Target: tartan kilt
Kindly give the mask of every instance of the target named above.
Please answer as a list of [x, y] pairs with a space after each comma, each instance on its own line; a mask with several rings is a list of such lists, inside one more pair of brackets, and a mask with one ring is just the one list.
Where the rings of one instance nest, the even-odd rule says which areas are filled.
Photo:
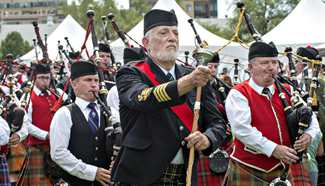
[[[178, 165], [174, 164], [169, 164], [169, 165], [162, 175], [158, 180], [151, 184], [146, 186], [185, 186], [186, 184], [186, 169], [183, 163]], [[117, 186], [143, 186], [145, 185], [138, 185], [121, 183], [117, 183]]]
[[9, 177], [9, 173], [7, 161], [5, 155], [0, 155], [0, 186], [11, 186], [10, 180]]
[[[215, 174], [210, 170], [209, 163], [209, 158], [200, 153], [200, 157], [198, 163], [198, 170], [197, 168], [198, 174], [198, 186], [222, 186], [224, 181], [225, 176], [225, 172], [224, 174]], [[231, 154], [233, 150], [233, 140], [230, 140], [221, 147], [229, 154]], [[231, 131], [229, 131], [229, 135], [231, 135]]]
[[217, 175], [212, 172], [209, 167], [209, 158], [200, 153], [200, 158], [198, 164], [198, 185], [201, 186], [221, 186], [223, 182], [224, 176], [226, 174], [219, 174]]
[[303, 163], [299, 163], [301, 164], [294, 164], [290, 165], [289, 171], [288, 174], [288, 178], [290, 182], [291, 182], [293, 186], [312, 186], [311, 181], [309, 175], [308, 169], [305, 167]]
[[325, 186], [325, 155], [318, 157], [316, 157], [318, 165], [318, 171], [319, 169], [318, 176], [318, 184], [316, 185], [321, 186]]
[[[269, 173], [265, 173], [246, 166], [234, 161], [235, 160], [230, 160], [228, 169], [226, 173], [227, 177], [225, 185], [230, 186], [240, 186], [244, 185], [257, 186], [269, 186], [269, 184], [272, 180], [281, 175], [283, 171], [281, 167], [277, 168]], [[302, 185], [307, 186], [311, 186], [310, 179], [308, 173], [304, 167], [300, 164], [290, 165], [288, 180], [291, 182], [292, 186], [298, 186]]]
[[44, 168], [45, 164], [44, 157], [45, 153], [49, 151], [49, 146], [47, 145], [31, 145], [28, 150], [29, 159], [26, 169], [27, 167], [26, 173], [24, 176], [23, 185], [26, 186], [50, 186], [52, 185], [49, 178], [46, 176]]
[[8, 155], [7, 156], [7, 160], [9, 168], [9, 173], [11, 182], [16, 182], [18, 178], [23, 165], [24, 159], [25, 161], [26, 151], [24, 145], [21, 143], [19, 143], [19, 144], [11, 146], [10, 145], [10, 150]]
[[170, 164], [159, 179], [159, 180], [152, 184], [150, 185], [155, 186], [184, 186], [186, 182], [186, 169], [184, 165], [182, 164], [178, 165]]

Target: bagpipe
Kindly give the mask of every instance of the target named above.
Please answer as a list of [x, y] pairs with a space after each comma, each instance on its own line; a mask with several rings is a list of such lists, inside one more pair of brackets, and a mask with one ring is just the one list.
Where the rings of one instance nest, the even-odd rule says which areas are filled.
[[[311, 108], [305, 105], [296, 88], [295, 84], [297, 84], [295, 74], [294, 66], [292, 63], [290, 49], [287, 49], [287, 56], [289, 59], [289, 67], [291, 68], [290, 75], [291, 79], [287, 80], [291, 85], [295, 86], [295, 90], [292, 95], [287, 88], [279, 81], [285, 79], [279, 74], [273, 78], [276, 88], [279, 92], [279, 96], [282, 104], [283, 105], [289, 132], [290, 139], [292, 146], [299, 137], [300, 137], [309, 126], [311, 122], [312, 114], [313, 114]], [[261, 35], [259, 34], [251, 21], [249, 16], [245, 10], [245, 6], [244, 3], [237, 3], [237, 6], [243, 14], [248, 29], [255, 41], [262, 41]], [[269, 185], [275, 186], [282, 185], [287, 186], [291, 186], [291, 182], [287, 179], [289, 168], [289, 166], [282, 165], [284, 166], [283, 172], [281, 176], [274, 179]], [[297, 154], [300, 159], [299, 163], [302, 161], [303, 152]], [[286, 95], [290, 98], [291, 106], [286, 97]], [[282, 138], [280, 135], [280, 142]]]
[[[32, 22], [36, 36], [37, 41], [37, 45], [41, 48], [43, 57], [41, 60], [39, 60], [36, 58], [37, 63], [41, 64], [45, 64], [52, 65], [52, 61], [49, 58], [48, 52], [47, 49], [47, 34], [45, 34], [44, 43], [41, 37], [39, 29], [38, 24], [35, 20], [34, 22]], [[53, 92], [57, 99], [59, 98], [58, 95], [60, 95], [56, 88], [57, 87], [56, 84], [55, 77], [54, 79], [52, 72], [51, 74], [51, 79], [50, 84], [52, 87], [53, 88], [48, 90], [51, 90]], [[37, 46], [36, 48], [35, 46], [35, 52], [36, 50]]]
[[[105, 145], [106, 153], [111, 155], [113, 156], [109, 157], [111, 159], [111, 163], [109, 166], [109, 170], [110, 172], [121, 147], [121, 140], [122, 132], [121, 128], [120, 123], [114, 122], [112, 119], [110, 108], [107, 105], [106, 97], [108, 92], [106, 88], [105, 81], [102, 70], [100, 68], [97, 68], [98, 70], [100, 89], [98, 93], [94, 93], [94, 95], [103, 110], [105, 121], [106, 147]], [[98, 67], [99, 61], [100, 60], [98, 50], [98, 43], [96, 33], [94, 27], [94, 17], [95, 13], [94, 10], [88, 10], [87, 13], [89, 28], [91, 28], [93, 46], [94, 50], [94, 54], [95, 58], [93, 62]]]
[[108, 51], [110, 54], [111, 61], [112, 67], [115, 63], [116, 65], [115, 58], [115, 57], [110, 46], [110, 43], [111, 41], [109, 33], [107, 29], [108, 23], [106, 17], [107, 16], [103, 16], [101, 17], [102, 21], [102, 31], [104, 36], [103, 40], [106, 45], [108, 46]]
[[120, 29], [118, 25], [115, 20], [115, 17], [113, 13], [109, 13], [107, 16], [108, 20], [110, 20], [113, 30], [117, 33], [119, 38], [121, 38], [121, 39], [123, 42], [125, 46], [125, 47], [129, 48], [133, 47], [132, 46], [129, 41], [125, 35], [125, 32], [121, 30]]
[[[211, 62], [215, 62], [217, 61], [213, 61], [215, 57], [215, 56], [219, 54], [207, 49], [209, 44], [205, 41], [203, 41], [197, 32], [194, 24], [192, 19], [189, 19], [188, 21], [192, 28], [195, 35], [196, 47], [196, 48], [192, 53], [192, 57], [197, 61], [197, 65], [206, 65]], [[232, 87], [227, 83], [223, 80], [215, 75], [213, 77], [214, 81], [212, 81], [212, 87], [214, 87], [220, 93], [223, 104], [229, 92]], [[237, 76], [238, 78], [238, 73]]]
[[[274, 79], [275, 84], [279, 92], [280, 99], [284, 108], [284, 110], [288, 127], [291, 144], [294, 144], [296, 140], [297, 140], [302, 136], [304, 132], [309, 126], [311, 122], [313, 113], [311, 107], [304, 105], [303, 100], [296, 91], [291, 95], [287, 89], [281, 83], [276, 77]], [[290, 182], [287, 178], [289, 170], [289, 165], [285, 166], [285, 167], [281, 176], [274, 179], [270, 184], [272, 186], [280, 185], [284, 185], [291, 186]], [[297, 156], [300, 158], [297, 164], [301, 163], [303, 156], [304, 152], [298, 152]], [[284, 92], [291, 98], [291, 105], [289, 105]]]
[[[115, 17], [113, 13], [108, 13], [107, 16], [107, 18], [111, 24], [111, 26], [117, 35], [122, 41], [123, 42], [125, 47], [123, 52], [124, 64], [125, 64], [133, 60], [141, 60], [145, 58], [148, 54], [147, 55], [147, 50], [139, 43], [133, 38], [124, 31], [120, 29], [120, 28], [115, 19]], [[130, 41], [130, 40], [134, 42], [137, 46], [132, 45]]]

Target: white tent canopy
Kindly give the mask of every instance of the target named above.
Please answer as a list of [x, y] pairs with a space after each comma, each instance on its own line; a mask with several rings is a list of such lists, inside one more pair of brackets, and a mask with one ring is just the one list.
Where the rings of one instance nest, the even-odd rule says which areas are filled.
[[325, 35], [324, 37], [325, 29], [325, 22], [322, 20], [325, 16], [325, 3], [321, 0], [301, 0], [300, 2], [292, 12], [278, 25], [262, 37], [264, 41], [273, 41], [277, 45], [298, 45], [302, 46], [307, 44], [311, 44], [316, 45], [321, 43], [325, 43]]
[[[180, 51], [184, 51], [186, 50], [191, 51], [195, 49], [195, 36], [193, 31], [188, 21], [191, 17], [186, 14], [184, 10], [173, 0], [159, 0], [152, 9], [160, 9], [170, 11], [168, 10], [174, 9], [178, 20], [179, 43], [180, 47]], [[197, 31], [201, 38], [209, 43], [209, 49], [216, 49], [220, 46], [222, 46], [228, 42], [228, 41], [210, 32], [194, 21], [193, 21]], [[234, 58], [240, 58], [244, 60], [247, 59], [247, 50], [242, 48], [238, 44], [233, 43], [228, 47], [227, 47], [219, 53], [223, 56], [231, 57], [231, 61]], [[143, 36], [143, 27], [144, 21], [142, 20], [133, 28], [127, 33], [129, 35], [140, 44]], [[115, 53], [119, 56], [121, 56], [122, 48], [124, 48], [124, 45], [121, 39], [119, 39], [111, 43], [111, 45]], [[138, 46], [134, 42], [130, 41], [134, 46]]]
[[[60, 40], [62, 45], [65, 46], [66, 44], [64, 37], [68, 37], [70, 43], [74, 50], [79, 51], [83, 43], [85, 36], [86, 32], [80, 25], [72, 16], [68, 15], [62, 22], [48, 37], [47, 44], [48, 42], [48, 53], [50, 60], [54, 60], [58, 58], [58, 41]], [[36, 59], [35, 54], [35, 50], [33, 49], [19, 59], [23, 61], [29, 62]], [[89, 52], [92, 52], [93, 49], [91, 41], [91, 37], [89, 37], [86, 45]], [[41, 49], [37, 46], [38, 58], [42, 60], [42, 53]], [[39, 33], [44, 34], [41, 29]]]

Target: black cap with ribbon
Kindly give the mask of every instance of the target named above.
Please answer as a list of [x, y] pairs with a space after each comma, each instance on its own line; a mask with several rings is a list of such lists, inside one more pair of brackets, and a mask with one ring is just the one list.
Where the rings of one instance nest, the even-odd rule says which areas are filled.
[[249, 49], [249, 53], [248, 56], [249, 60], [250, 60], [256, 57], [276, 57], [278, 56], [278, 52], [276, 47], [273, 42], [267, 43], [259, 41], [252, 43]]
[[92, 63], [88, 61], [79, 61], [81, 62], [76, 62], [71, 65], [71, 77], [70, 75], [71, 80], [73, 80], [79, 77], [85, 76], [88, 75], [95, 75], [99, 72], [97, 72], [97, 67]]
[[145, 14], [144, 19], [144, 35], [151, 29], [158, 26], [177, 26], [178, 24], [177, 18], [175, 13], [174, 10], [168, 11], [158, 9], [154, 9]]
[[33, 71], [34, 76], [35, 75], [40, 74], [46, 74], [51, 73], [51, 69], [49, 64], [45, 64], [41, 63], [42, 64], [32, 64], [32, 67], [31, 67]]
[[99, 45], [99, 52], [111, 53], [110, 52], [110, 48], [108, 44], [103, 43], [99, 43], [98, 47]]
[[300, 47], [299, 49], [298, 47], [296, 54], [297, 52], [297, 55], [308, 58], [308, 59], [317, 60], [319, 59], [319, 53], [317, 49], [312, 47]]

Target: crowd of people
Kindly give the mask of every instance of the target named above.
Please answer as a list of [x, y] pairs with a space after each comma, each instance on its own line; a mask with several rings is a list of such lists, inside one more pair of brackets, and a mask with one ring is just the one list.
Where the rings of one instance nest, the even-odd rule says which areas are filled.
[[[178, 22], [174, 11], [153, 9], [144, 16], [143, 48], [124, 48], [123, 66], [112, 64], [110, 45], [103, 43], [99, 43], [98, 54], [88, 59], [82, 59], [79, 54], [71, 53], [67, 64], [62, 61], [41, 63], [35, 62], [29, 67], [14, 63], [9, 58], [2, 63], [0, 95], [1, 99], [0, 138], [0, 186], [20, 185], [29, 186], [60, 185], [83, 186], [104, 186], [108, 185], [127, 186], [169, 186], [186, 185], [189, 181], [194, 186], [240, 186], [247, 185], [258, 186], [289, 182], [293, 185], [319, 185], [325, 183], [319, 175], [324, 171], [324, 153], [323, 140], [325, 97], [323, 66], [320, 62], [319, 52], [311, 46], [298, 48], [296, 55], [302, 57], [295, 62], [296, 67], [294, 73], [283, 67], [283, 63], [278, 58], [279, 53], [274, 44], [261, 41], [254, 42], [249, 46], [248, 65], [249, 79], [235, 83], [226, 71], [218, 75], [218, 66], [221, 62], [217, 52], [206, 63], [191, 66], [178, 60], [179, 44]], [[194, 160], [189, 154], [194, 149]]]

